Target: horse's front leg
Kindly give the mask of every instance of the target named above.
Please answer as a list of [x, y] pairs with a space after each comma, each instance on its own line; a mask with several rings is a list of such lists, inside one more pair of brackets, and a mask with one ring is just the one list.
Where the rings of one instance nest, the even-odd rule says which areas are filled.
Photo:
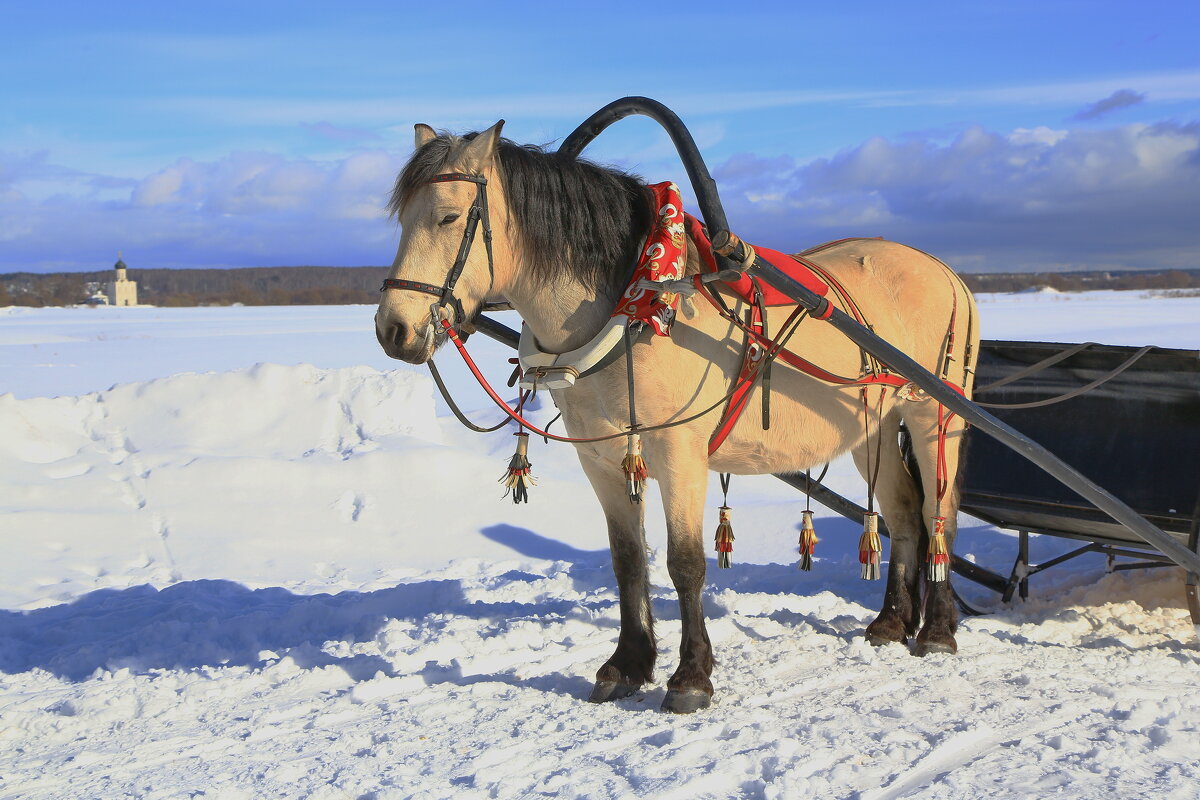
[[650, 682], [657, 653], [649, 596], [647, 552], [643, 523], [643, 505], [629, 502], [623, 472], [612, 464], [598, 461], [581, 450], [580, 460], [604, 511], [607, 520], [611, 557], [619, 593], [621, 626], [616, 651], [597, 672], [596, 682], [588, 700], [598, 703], [630, 696], [644, 684]]
[[652, 468], [659, 483], [665, 510], [668, 540], [668, 569], [677, 592], [682, 625], [679, 666], [668, 682], [668, 691], [662, 704], [662, 710], [678, 713], [688, 713], [709, 706], [714, 689], [710, 679], [714, 664], [711, 645], [706, 629], [702, 598], [706, 574], [706, 552], [703, 528], [703, 514], [707, 483], [707, 459], [703, 442], [689, 443], [690, 435], [663, 434], [650, 450]]

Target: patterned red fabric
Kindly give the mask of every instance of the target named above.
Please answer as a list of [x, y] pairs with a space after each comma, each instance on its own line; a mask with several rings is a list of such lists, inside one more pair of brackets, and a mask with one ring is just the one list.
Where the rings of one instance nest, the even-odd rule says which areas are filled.
[[631, 321], [640, 321], [651, 326], [657, 335], [668, 336], [677, 311], [679, 299], [677, 294], [640, 287], [641, 281], [660, 281], [682, 279], [686, 270], [684, 216], [679, 188], [671, 181], [647, 186], [652, 194], [656, 217], [629, 284], [612, 317], [625, 316]]
[[[705, 267], [710, 271], [715, 271], [716, 265], [709, 240], [698, 219], [682, 211], [682, 201], [678, 187], [671, 181], [648, 186], [657, 214], [628, 286], [612, 317], [622, 316], [650, 325], [658, 336], [668, 336], [678, 308], [678, 295], [641, 286], [641, 281], [656, 282], [683, 278], [686, 268], [686, 247], [688, 235], [694, 240]], [[829, 290], [828, 284], [801, 258], [766, 248], [755, 247], [756, 254], [819, 295], [825, 296]], [[794, 306], [796, 302], [764, 282], [760, 282], [766, 306]], [[723, 284], [749, 303], [753, 301], [754, 287], [749, 277], [743, 274], [739, 279]]]

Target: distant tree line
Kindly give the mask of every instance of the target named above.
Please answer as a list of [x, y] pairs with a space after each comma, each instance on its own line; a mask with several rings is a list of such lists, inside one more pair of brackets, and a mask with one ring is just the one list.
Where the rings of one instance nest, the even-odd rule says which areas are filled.
[[[243, 305], [314, 305], [375, 304], [378, 300], [378, 290], [389, 269], [385, 267], [267, 267], [230, 269], [130, 269], [130, 278], [138, 282], [138, 302], [158, 306]], [[1047, 287], [1061, 291], [1109, 290], [1183, 290], [1200, 288], [1200, 269], [1159, 271], [962, 274], [966, 284], [975, 292], [1010, 292]], [[57, 306], [84, 303], [97, 288], [100, 292], [113, 276], [112, 270], [93, 272], [40, 274], [34, 273], [13, 273], [0, 275], [0, 305]]]
[[974, 293], [1000, 293], [1045, 288], [1066, 292], [1097, 290], [1156, 290], [1189, 289], [1200, 287], [1200, 269], [1195, 270], [1063, 272], [1059, 273], [998, 273], [978, 274], [965, 273], [961, 276]]
[[[162, 306], [231, 305], [316, 305], [371, 304], [378, 302], [378, 289], [389, 270], [385, 267], [265, 267], [232, 269], [131, 269], [128, 277], [138, 283], [138, 303]], [[84, 303], [95, 289], [101, 291], [113, 278], [113, 270], [94, 272], [38, 274], [20, 273], [0, 275], [0, 305], [52, 306]]]

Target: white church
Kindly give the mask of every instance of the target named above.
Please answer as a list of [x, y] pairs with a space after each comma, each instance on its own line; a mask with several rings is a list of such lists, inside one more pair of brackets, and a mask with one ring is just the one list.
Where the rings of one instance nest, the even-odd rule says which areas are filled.
[[113, 281], [107, 284], [106, 296], [110, 305], [119, 306], [132, 306], [137, 305], [137, 283], [128, 279], [127, 274], [127, 266], [122, 259], [119, 252], [118, 259], [114, 266], [115, 277]]

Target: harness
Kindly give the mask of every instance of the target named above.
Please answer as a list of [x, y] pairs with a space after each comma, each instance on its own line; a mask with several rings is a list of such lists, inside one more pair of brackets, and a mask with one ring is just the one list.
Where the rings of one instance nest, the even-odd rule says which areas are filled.
[[[698, 220], [667, 201], [660, 210], [670, 222], [667, 233], [681, 245], [683, 231], [694, 241], [708, 272], [682, 281], [682, 263], [672, 263], [662, 272], [657, 261], [650, 260], [651, 271], [636, 272], [615, 313], [590, 341], [574, 351], [558, 354], [543, 352], [528, 327], [523, 325], [519, 347], [520, 387], [528, 393], [540, 388], [558, 389], [573, 386], [577, 379], [604, 368], [621, 355], [627, 326], [641, 320], [627, 301], [637, 299], [652, 313], [654, 333], [668, 335], [678, 294], [667, 290], [682, 284], [705, 297], [721, 315], [745, 334], [742, 362], [729, 393], [716, 405], [725, 405], [709, 444], [709, 455], [716, 451], [732, 431], [746, 407], [754, 384], [763, 379], [763, 429], [769, 428], [770, 363], [777, 359], [819, 380], [839, 386], [865, 388], [872, 385], [903, 387], [909, 382], [863, 357], [863, 373], [857, 378], [844, 377], [824, 369], [785, 348], [786, 338], [771, 339], [766, 328], [766, 307], [795, 303], [744, 273], [735, 277], [718, 272], [710, 240]], [[477, 185], [476, 197], [469, 210], [457, 255], [442, 286], [408, 279], [386, 278], [380, 290], [395, 289], [422, 292], [438, 298], [431, 306], [430, 328], [452, 339], [463, 356], [469, 358], [458, 336], [440, 310], [450, 306], [456, 323], [467, 322], [465, 311], [454, 291], [464, 269], [481, 222], [490, 275], [494, 282], [494, 261], [485, 176], [462, 173], [441, 173], [430, 179], [431, 184], [463, 180]], [[792, 274], [822, 296], [831, 290], [862, 324], [868, 323], [844, 287], [826, 271], [802, 256], [791, 256], [764, 248], [756, 248], [755, 253]], [[749, 304], [746, 320], [739, 318], [710, 285], [717, 282]], [[574, 442], [593, 440], [553, 436], [535, 427], [501, 403], [519, 425], [551, 438]], [[798, 307], [780, 329], [793, 332], [804, 316]], [[651, 187], [659, 201], [677, 188], [663, 184]], [[649, 241], [646, 253], [661, 259], [661, 246]], [[715, 404], [688, 421], [715, 410]], [[812, 253], [829, 245], [822, 245], [805, 252]], [[664, 319], [664, 307], [671, 309]]]
[[[734, 384], [736, 388], [709, 442], [709, 455], [714, 454], [734, 428], [748, 404], [750, 392], [760, 379], [762, 383], [762, 423], [764, 431], [770, 428], [770, 387], [772, 362], [778, 360], [821, 381], [843, 387], [858, 387], [864, 395], [869, 386], [901, 388], [909, 384], [906, 379], [890, 372], [860, 349], [861, 367], [859, 378], [852, 378], [832, 373], [780, 345], [805, 315], [792, 300], [749, 275], [743, 274], [737, 280], [720, 282], [719, 289], [726, 289], [736, 295], [749, 306], [744, 319], [739, 318], [717, 291], [698, 276], [693, 280], [697, 290], [723, 318], [735, 325], [745, 336], [742, 361]], [[865, 315], [849, 292], [832, 274], [804, 256], [830, 246], [837, 242], [818, 246], [799, 255], [788, 255], [765, 248], [755, 248], [756, 255], [796, 278], [818, 294], [825, 295], [831, 292], [843, 307], [861, 324], [869, 326]], [[703, 262], [711, 272], [717, 269], [710, 240], [699, 220], [687, 215], [688, 234], [696, 243]], [[766, 311], [768, 307], [786, 305], [796, 308], [782, 325], [779, 337], [772, 338], [767, 330]], [[832, 312], [833, 304], [829, 302], [820, 318], [827, 318]], [[774, 349], [774, 358], [763, 359], [763, 354]]]
[[486, 190], [487, 180], [484, 176], [461, 173], [442, 173], [433, 177], [429, 183], [439, 183], [462, 181], [474, 183], [477, 187], [476, 197], [468, 212], [463, 234], [457, 255], [442, 287], [420, 281], [390, 278], [384, 280], [380, 289], [381, 293], [389, 288], [421, 292], [438, 297], [438, 301], [431, 305], [432, 316], [431, 323], [440, 316], [441, 309], [449, 306], [454, 312], [456, 322], [461, 324], [467, 320], [461, 301], [452, 293], [466, 265], [478, 225], [482, 221], [484, 242], [488, 260], [489, 276], [494, 283], [494, 265], [492, 245], [492, 235]]

